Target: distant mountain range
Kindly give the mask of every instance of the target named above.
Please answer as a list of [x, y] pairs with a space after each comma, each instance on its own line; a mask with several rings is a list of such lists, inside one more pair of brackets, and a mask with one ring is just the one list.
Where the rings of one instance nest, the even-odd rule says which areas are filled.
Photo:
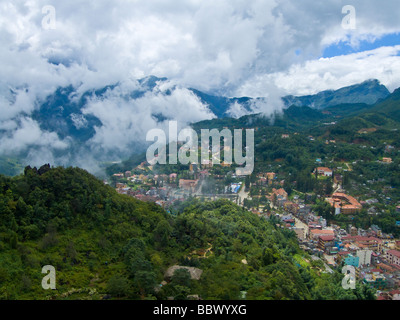
[[[226, 118], [206, 120], [193, 124], [194, 129], [207, 128], [215, 128], [222, 129], [223, 127], [238, 128], [252, 128], [267, 127], [283, 129], [289, 132], [313, 132], [317, 135], [324, 135], [335, 132], [352, 135], [360, 129], [371, 128], [391, 131], [400, 129], [400, 88], [383, 98], [379, 98], [374, 104], [359, 103], [342, 103], [329, 105], [323, 108], [316, 108], [301, 104], [296, 103], [284, 109], [283, 112], [277, 112], [271, 116], [265, 116], [261, 114], [252, 114], [241, 117], [237, 119]], [[341, 89], [337, 97], [339, 101], [343, 101], [344, 96], [341, 95], [345, 92], [353, 92], [348, 99], [355, 101], [363, 101], [362, 97], [365, 87], [376, 88], [383, 95], [384, 91], [377, 81], [369, 81], [356, 86]], [[314, 96], [317, 102], [321, 96], [327, 96], [328, 92]], [[356, 99], [354, 92], [356, 89], [360, 90], [360, 98]], [[298, 97], [298, 102], [304, 97]], [[309, 96], [306, 101], [311, 101]], [[374, 99], [380, 95], [376, 94]], [[335, 92], [331, 92], [332, 97]]]
[[297, 97], [293, 96], [289, 96], [283, 97], [286, 106], [308, 106], [317, 109], [323, 109], [342, 104], [356, 104], [360, 103], [369, 104], [374, 104], [379, 101], [384, 99], [390, 95], [388, 89], [377, 80], [369, 80], [362, 83], [342, 88], [338, 90], [331, 90], [323, 91], [317, 94]]
[[[76, 90], [71, 86], [59, 89], [47, 98], [40, 108], [33, 113], [32, 118], [37, 121], [42, 129], [57, 133], [62, 138], [69, 136], [82, 142], [92, 138], [95, 133], [94, 127], [102, 125], [101, 120], [93, 115], [82, 112], [88, 99], [93, 97], [99, 99], [105, 98], [108, 91], [115, 88], [117, 84], [94, 90], [87, 90], [78, 100], [70, 98], [76, 96]], [[296, 97], [288, 96], [282, 98], [286, 107], [294, 106], [307, 106], [314, 109], [324, 109], [333, 106], [347, 104], [367, 104], [371, 105], [388, 97], [390, 93], [386, 87], [380, 84], [378, 80], [370, 80], [359, 84], [337, 90], [324, 91], [314, 95]], [[231, 98], [220, 96], [214, 96], [195, 89], [189, 89], [217, 118], [233, 117], [230, 111], [234, 104], [239, 104], [248, 115], [258, 111], [253, 109], [254, 103], [264, 98], [251, 98], [247, 97]], [[129, 93], [129, 99], [139, 99], [147, 93], [152, 91], [163, 82], [169, 79], [151, 76], [138, 80], [140, 87]], [[168, 119], [169, 115], [157, 114], [152, 115], [160, 121]], [[176, 87], [172, 87], [163, 94], [168, 95]]]
[[[30, 116], [32, 120], [36, 121], [44, 132], [56, 133], [60, 140], [69, 142], [69, 149], [56, 152], [55, 158], [63, 157], [65, 162], [74, 165], [74, 155], [92, 152], [92, 141], [96, 139], [96, 135], [103, 134], [102, 138], [107, 139], [108, 132], [117, 132], [119, 137], [124, 136], [124, 127], [113, 123], [108, 123], [108, 118], [113, 116], [116, 111], [112, 109], [122, 104], [127, 104], [129, 117], [136, 118], [128, 127], [143, 125], [146, 118], [151, 119], [156, 124], [183, 115], [182, 111], [174, 112], [173, 106], [168, 108], [154, 107], [157, 103], [161, 104], [170, 99], [174, 103], [185, 104], [185, 99], [190, 99], [184, 113], [184, 118], [187, 123], [194, 123], [203, 120], [215, 119], [208, 123], [214, 124], [227, 122], [260, 121], [251, 114], [261, 113], [257, 105], [271, 103], [266, 98], [234, 97], [213, 96], [193, 88], [183, 88], [174, 84], [166, 78], [161, 78], [150, 76], [137, 81], [133, 87], [128, 89], [119, 83], [109, 85], [99, 89], [90, 89], [80, 94], [80, 88], [75, 88], [71, 86], [60, 88], [46, 98]], [[341, 116], [366, 111], [383, 112], [376, 104], [382, 103], [386, 108], [390, 108], [390, 116], [399, 115], [400, 109], [392, 106], [400, 94], [396, 91], [391, 95], [387, 88], [375, 80], [369, 80], [362, 83], [337, 90], [324, 91], [314, 95], [296, 97], [292, 96], [281, 97], [285, 108], [283, 114], [276, 114], [263, 124], [271, 124], [272, 118], [276, 126], [296, 128], [303, 127], [334, 116]], [[103, 155], [102, 160], [107, 159], [107, 155], [112, 155], [112, 160], [124, 158], [132, 154], [132, 149], [138, 153], [144, 150], [144, 133], [143, 137], [133, 135], [125, 149], [100, 149], [92, 156], [96, 159]], [[88, 104], [93, 101], [103, 101], [109, 102], [109, 109], [100, 116], [92, 109], [88, 108]], [[10, 173], [7, 163], [16, 163], [9, 156], [5, 157], [0, 156], [0, 173]], [[20, 154], [14, 155], [14, 160], [23, 157], [30, 152], [25, 150]], [[117, 120], [121, 122], [126, 121], [122, 114]], [[144, 103], [149, 103], [149, 110], [145, 110], [147, 105], [137, 106]], [[197, 110], [187, 109], [194, 103]], [[8, 132], [0, 130], [0, 138]], [[122, 142], [115, 138], [115, 146]], [[196, 117], [191, 118], [191, 113], [196, 113]], [[65, 160], [66, 153], [71, 160]], [[102, 130], [107, 126], [108, 131]], [[135, 143], [141, 140], [140, 145]]]
[[[307, 106], [316, 109], [323, 109], [331, 106], [335, 106], [341, 104], [355, 104], [359, 103], [368, 104], [374, 104], [390, 95], [388, 89], [377, 80], [373, 79], [374, 80], [368, 80], [362, 83], [342, 88], [338, 90], [327, 90], [314, 95], [300, 96], [288, 96], [282, 97], [285, 106], [289, 107], [293, 105], [298, 106]], [[251, 114], [253, 110], [252, 107], [257, 100], [261, 100], [264, 98], [256, 98], [256, 99], [247, 97], [231, 98], [209, 95], [198, 90], [194, 89], [190, 89], [201, 99], [218, 118], [231, 117], [233, 113], [230, 113], [231, 107], [236, 103], [240, 104], [244, 110]]]

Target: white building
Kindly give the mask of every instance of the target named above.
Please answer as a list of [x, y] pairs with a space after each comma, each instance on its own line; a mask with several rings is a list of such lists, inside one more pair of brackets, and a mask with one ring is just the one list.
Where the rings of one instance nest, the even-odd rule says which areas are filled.
[[359, 257], [359, 267], [364, 265], [368, 265], [371, 264], [371, 258], [373, 251], [371, 250], [358, 250], [357, 253], [357, 257]]

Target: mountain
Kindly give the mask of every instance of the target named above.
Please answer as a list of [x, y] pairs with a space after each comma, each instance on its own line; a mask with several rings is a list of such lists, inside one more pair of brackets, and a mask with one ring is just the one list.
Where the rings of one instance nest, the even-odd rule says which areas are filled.
[[[192, 124], [195, 129], [206, 128], [214, 128], [233, 127], [237, 128], [246, 127], [262, 127], [281, 128], [286, 130], [295, 131], [307, 130], [320, 127], [320, 125], [323, 131], [327, 123], [332, 123], [331, 128], [343, 127], [342, 129], [353, 127], [360, 129], [366, 126], [375, 127], [385, 127], [391, 129], [396, 128], [400, 123], [400, 88], [390, 94], [387, 89], [376, 80], [370, 80], [358, 85], [348, 87], [335, 91], [325, 91], [313, 96], [295, 97], [291, 96], [282, 98], [288, 106], [280, 112], [276, 112], [268, 117], [261, 114], [252, 114], [246, 115], [237, 119], [227, 118], [207, 120]], [[372, 102], [376, 99], [376, 103], [369, 104], [364, 101]], [[322, 101], [326, 101], [323, 105]]]
[[[266, 98], [230, 97], [212, 95], [193, 88], [185, 88], [165, 78], [150, 76], [141, 79], [111, 84], [97, 89], [86, 89], [70, 86], [59, 88], [42, 101], [36, 101], [37, 108], [31, 113], [23, 116], [34, 121], [42, 132], [42, 141], [32, 141], [28, 139], [16, 139], [15, 143], [21, 143], [16, 152], [9, 154], [0, 154], [6, 160], [0, 161], [0, 173], [9, 173], [21, 170], [21, 166], [42, 161], [66, 165], [76, 165], [97, 173], [103, 169], [97, 167], [99, 162], [114, 162], [129, 158], [133, 153], [140, 154], [147, 149], [146, 134], [152, 128], [165, 128], [167, 120], [176, 120], [184, 126], [193, 123], [205, 124], [209, 120], [215, 118], [209, 123], [214, 125], [235, 123], [239, 126], [248, 125], [268, 126], [274, 123], [276, 127], [295, 130], [300, 130], [326, 120], [335, 120], [367, 110], [378, 100], [390, 105], [392, 100], [387, 100], [390, 92], [375, 79], [356, 85], [333, 91], [325, 91], [316, 95], [300, 97], [288, 96], [282, 98], [287, 107], [281, 112], [276, 112], [267, 117], [258, 115], [269, 102]], [[9, 131], [0, 128], [0, 140], [18, 133], [19, 138], [23, 134], [10, 127]], [[16, 100], [16, 91], [11, 96]], [[21, 163], [17, 167], [12, 163]], [[21, 121], [16, 117], [15, 122]]]
[[349, 113], [347, 116], [347, 121], [349, 122], [353, 121], [355, 123], [359, 122], [363, 122], [364, 126], [389, 129], [398, 129], [400, 125], [400, 89], [397, 89], [385, 99], [379, 102], [372, 106], [362, 108], [356, 112]]
[[[307, 106], [316, 109], [323, 109], [339, 105], [344, 105], [348, 104], [357, 105], [372, 105], [384, 99], [390, 95], [388, 89], [377, 80], [368, 80], [362, 83], [335, 90], [327, 90], [314, 95], [298, 96], [298, 97], [290, 95], [281, 98], [287, 108], [291, 106]], [[232, 108], [233, 105], [237, 104], [241, 106], [243, 114], [247, 114], [256, 113], [254, 107], [254, 103], [261, 100], [261, 98], [250, 98], [248, 97], [232, 98], [210, 95], [195, 89], [189, 89], [193, 92], [200, 98], [203, 103], [207, 104], [209, 108], [218, 118], [231, 117], [235, 117]]]
[[230, 112], [231, 107], [235, 104], [239, 104], [242, 108], [244, 112], [251, 113], [252, 111], [253, 102], [257, 99], [247, 97], [235, 98], [229, 98], [220, 96], [216, 96], [210, 95], [195, 89], [191, 88], [190, 90], [197, 96], [200, 98], [203, 103], [207, 105], [210, 110], [219, 118], [232, 117], [232, 115]]
[[392, 120], [400, 122], [400, 88], [398, 88], [389, 96], [384, 100], [376, 105], [371, 109], [370, 108], [369, 112], [378, 114], [386, 117]]
[[93, 115], [88, 115], [83, 113], [83, 108], [86, 104], [88, 99], [91, 95], [102, 96], [107, 89], [112, 88], [112, 86], [106, 87], [100, 90], [86, 92], [77, 100], [73, 99], [73, 96], [76, 95], [76, 90], [71, 86], [63, 88], [59, 88], [51, 95], [47, 97], [45, 101], [41, 104], [39, 109], [35, 110], [32, 115], [32, 119], [38, 122], [42, 130], [54, 132], [61, 138], [71, 137], [79, 142], [85, 142], [94, 136], [95, 132], [95, 127], [101, 125], [101, 121]]
[[367, 104], [371, 105], [374, 104], [390, 95], [388, 89], [377, 80], [368, 80], [362, 83], [342, 88], [338, 90], [331, 90], [323, 91], [317, 94], [297, 97], [289, 95], [291, 96], [282, 97], [286, 106], [294, 105], [299, 106], [307, 106], [318, 109], [322, 109], [333, 106], [343, 104]]
[[[118, 83], [100, 89], [87, 91], [82, 94], [79, 99], [75, 98], [78, 94], [76, 89], [71, 86], [64, 88], [58, 88], [55, 93], [49, 96], [33, 114], [32, 118], [39, 122], [41, 129], [56, 133], [62, 138], [71, 137], [80, 142], [85, 142], [94, 136], [96, 127], [103, 125], [100, 119], [89, 113], [84, 113], [83, 109], [90, 98], [101, 99], [107, 99], [107, 93], [118, 87]], [[352, 104], [352, 111], [357, 103], [363, 108], [389, 96], [389, 91], [376, 80], [370, 80], [357, 85], [347, 87], [334, 91], [324, 91], [315, 95], [298, 97], [288, 96], [282, 98], [287, 106], [306, 106], [316, 109], [327, 109], [339, 105], [345, 106], [343, 111], [349, 112], [345, 105]], [[218, 118], [234, 117], [231, 112], [232, 106], [236, 104], [240, 106], [244, 114], [250, 114], [255, 113], [254, 104], [263, 98], [251, 98], [247, 97], [231, 98], [220, 96], [214, 96], [195, 89], [191, 88], [189, 90]], [[154, 92], [159, 85], [167, 82], [168, 78], [160, 78], [152, 76], [138, 80], [139, 87], [129, 92], [124, 99], [138, 99], [149, 93]], [[161, 113], [153, 113], [153, 117], [160, 121], [166, 120], [170, 117]], [[161, 93], [168, 96], [177, 88], [173, 86]]]

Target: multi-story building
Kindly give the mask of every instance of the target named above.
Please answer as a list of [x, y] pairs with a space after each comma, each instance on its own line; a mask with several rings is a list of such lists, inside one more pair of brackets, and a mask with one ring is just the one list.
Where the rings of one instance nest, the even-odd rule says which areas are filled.
[[318, 248], [322, 250], [327, 253], [329, 253], [333, 250], [331, 250], [334, 246], [334, 242], [335, 238], [334, 235], [323, 235], [318, 237]]
[[371, 250], [358, 250], [357, 252], [357, 256], [359, 259], [359, 267], [369, 265], [371, 264], [371, 259], [373, 251]]
[[326, 200], [335, 208], [335, 213], [336, 215], [341, 213], [344, 214], [355, 214], [361, 211], [362, 207], [362, 205], [353, 197], [349, 195], [342, 193], [334, 193], [331, 198], [327, 198]]
[[344, 259], [345, 266], [346, 265], [352, 266], [358, 268], [359, 264], [359, 257], [357, 256], [355, 256], [349, 253]]
[[386, 252], [385, 257], [387, 261], [391, 264], [398, 266], [400, 266], [400, 251], [396, 250], [390, 250]]

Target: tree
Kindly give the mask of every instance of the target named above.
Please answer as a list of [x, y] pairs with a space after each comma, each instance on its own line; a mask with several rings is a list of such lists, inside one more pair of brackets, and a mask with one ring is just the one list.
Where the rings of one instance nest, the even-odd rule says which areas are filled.
[[107, 283], [107, 292], [113, 296], [120, 297], [125, 296], [129, 294], [130, 286], [129, 281], [126, 277], [119, 275], [113, 275], [109, 280]]
[[327, 181], [326, 186], [326, 190], [325, 190], [327, 195], [331, 195], [333, 192], [333, 188], [332, 183], [329, 179], [329, 181]]
[[155, 273], [150, 271], [141, 270], [135, 273], [134, 282], [135, 285], [139, 290], [141, 296], [154, 293], [154, 289], [156, 285], [156, 277]]
[[161, 246], [164, 247], [168, 245], [170, 236], [171, 236], [172, 228], [168, 222], [167, 220], [161, 220], [157, 225], [154, 231], [154, 238], [156, 242], [160, 243]]

